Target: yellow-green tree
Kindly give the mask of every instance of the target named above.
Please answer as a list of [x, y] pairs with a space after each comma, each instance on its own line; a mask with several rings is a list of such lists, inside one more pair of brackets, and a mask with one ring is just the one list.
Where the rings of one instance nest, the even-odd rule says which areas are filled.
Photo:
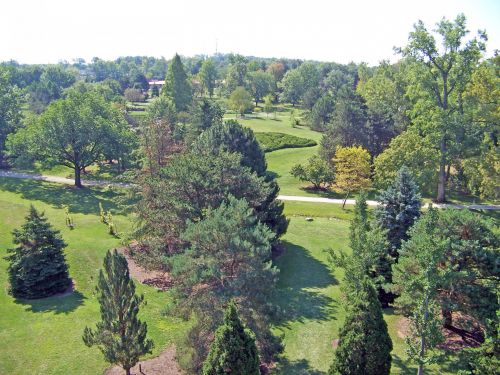
[[247, 92], [244, 87], [238, 86], [231, 94], [229, 100], [229, 104], [230, 108], [240, 113], [241, 117], [243, 117], [246, 111], [250, 110], [253, 106], [251, 93]]
[[370, 175], [370, 155], [367, 150], [359, 146], [345, 147], [338, 146], [333, 159], [336, 173], [334, 188], [337, 192], [345, 194], [343, 205], [343, 209], [350, 193], [368, 188], [371, 184]]

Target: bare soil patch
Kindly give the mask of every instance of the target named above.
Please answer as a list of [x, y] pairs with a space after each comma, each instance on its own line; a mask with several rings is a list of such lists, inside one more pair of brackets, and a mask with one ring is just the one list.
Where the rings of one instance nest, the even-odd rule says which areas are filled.
[[[138, 364], [131, 369], [131, 374], [136, 375], [183, 375], [177, 363], [175, 356], [176, 351], [174, 345], [165, 350], [157, 357], [139, 362]], [[105, 371], [104, 375], [124, 375], [125, 371], [119, 366], [114, 366]]]
[[332, 341], [332, 347], [335, 351], [336, 350], [339, 344], [339, 339], [335, 339], [333, 340]]
[[155, 270], [148, 270], [139, 265], [129, 254], [128, 248], [120, 248], [116, 250], [125, 256], [128, 264], [130, 275], [135, 279], [140, 282], [144, 284], [149, 285], [161, 290], [165, 290], [169, 289], [172, 285], [172, 279], [168, 272], [164, 272]]
[[[453, 327], [442, 327], [442, 333], [445, 339], [443, 343], [438, 346], [441, 349], [451, 351], [463, 350], [464, 348], [477, 347], [481, 345], [484, 340], [483, 330], [475, 320], [468, 316], [458, 313], [453, 313]], [[397, 323], [397, 333], [399, 338], [405, 338], [409, 333], [409, 326], [410, 322], [408, 318], [402, 316]]]

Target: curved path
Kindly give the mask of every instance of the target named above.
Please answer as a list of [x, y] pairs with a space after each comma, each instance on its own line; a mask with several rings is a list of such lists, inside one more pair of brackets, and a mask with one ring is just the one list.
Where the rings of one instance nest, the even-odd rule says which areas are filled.
[[[27, 179], [38, 180], [64, 184], [73, 185], [75, 180], [63, 177], [20, 172], [0, 170], [0, 177]], [[283, 201], [294, 201], [320, 203], [339, 204], [343, 204], [343, 199], [339, 199], [318, 197], [298, 196], [280, 195], [276, 198]], [[433, 206], [439, 208], [473, 209], [478, 210], [500, 210], [500, 205], [484, 205], [480, 204], [464, 205], [447, 203], [449, 204], [441, 204], [433, 203]], [[85, 186], [99, 186], [97, 187], [112, 186], [130, 188], [134, 184], [104, 181], [100, 180], [82, 180], [82, 184]], [[376, 206], [380, 204], [378, 201], [368, 200], [367, 203], [370, 206]], [[355, 204], [355, 199], [347, 199], [346, 204], [351, 205]], [[424, 207], [426, 207], [430, 204], [425, 204]]]

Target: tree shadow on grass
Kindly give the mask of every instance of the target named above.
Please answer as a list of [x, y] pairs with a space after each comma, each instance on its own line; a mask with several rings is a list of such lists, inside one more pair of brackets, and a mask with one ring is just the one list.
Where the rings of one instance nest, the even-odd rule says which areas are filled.
[[299, 360], [295, 361], [291, 361], [285, 358], [282, 358], [277, 369], [272, 373], [283, 375], [325, 375], [325, 373], [321, 371], [311, 368], [308, 361], [304, 359]]
[[56, 296], [39, 299], [27, 300], [29, 299], [16, 299], [16, 303], [26, 306], [26, 311], [35, 313], [42, 312], [53, 312], [57, 314], [63, 313], [67, 314], [75, 310], [80, 306], [81, 306], [86, 298], [82, 293], [76, 290], [69, 294], [62, 296]]
[[392, 366], [390, 366], [394, 369], [397, 368], [399, 374], [415, 374], [415, 370], [414, 366], [413, 368], [408, 367], [408, 363], [400, 357], [397, 355], [392, 354]]
[[337, 283], [328, 266], [311, 256], [305, 248], [285, 241], [286, 249], [283, 255], [278, 258], [277, 263], [280, 269], [280, 277], [276, 293], [276, 303], [280, 310], [280, 314], [276, 319], [275, 324], [279, 326], [286, 327], [288, 322], [295, 321], [303, 322], [305, 320], [310, 319], [322, 321], [332, 320], [337, 308], [337, 302], [323, 293], [319, 289], [328, 287]]
[[61, 208], [67, 205], [71, 213], [95, 214], [99, 214], [99, 202], [101, 202], [106, 210], [110, 210], [115, 214], [126, 214], [130, 209], [130, 204], [133, 200], [128, 198], [126, 192], [115, 188], [111, 189], [104, 189], [91, 187], [77, 188], [72, 186], [56, 184], [42, 181], [35, 180], [8, 178], [0, 178], [0, 190], [7, 191], [20, 194], [24, 199], [31, 200], [39, 200], [56, 208]]

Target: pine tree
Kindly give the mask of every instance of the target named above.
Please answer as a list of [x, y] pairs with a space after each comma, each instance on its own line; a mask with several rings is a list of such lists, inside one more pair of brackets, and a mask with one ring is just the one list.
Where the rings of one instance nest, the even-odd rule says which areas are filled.
[[83, 334], [83, 341], [89, 347], [97, 345], [109, 363], [118, 364], [125, 369], [127, 375], [130, 375], [130, 370], [139, 360], [140, 356], [151, 352], [154, 343], [146, 338], [147, 332], [147, 324], [138, 320], [139, 307], [144, 297], [135, 295], [135, 284], [130, 278], [127, 262], [124, 256], [115, 251], [113, 252], [108, 251], [104, 260], [104, 272], [100, 270], [97, 291], [101, 314], [101, 322], [97, 323], [96, 330], [86, 327]]
[[347, 314], [345, 322], [339, 333], [339, 344], [334, 355], [334, 361], [329, 371], [329, 375], [384, 375], [390, 373], [391, 361], [392, 342], [387, 329], [387, 325], [383, 318], [381, 306], [377, 298], [377, 294], [370, 280], [360, 274], [356, 285], [348, 286], [347, 303]]
[[18, 230], [13, 231], [14, 243], [17, 247], [8, 251], [12, 254], [8, 257], [10, 264], [8, 270], [12, 294], [16, 297], [33, 299], [47, 297], [65, 291], [71, 284], [63, 250], [66, 246], [58, 231], [53, 229], [47, 219], [31, 205], [25, 224]]
[[379, 200], [381, 204], [376, 211], [376, 218], [381, 227], [387, 229], [387, 234], [390, 245], [390, 255], [397, 260], [399, 250], [401, 246], [401, 242], [408, 239], [407, 233], [409, 229], [420, 216], [421, 199], [418, 188], [410, 171], [407, 167], [403, 166], [399, 171], [392, 185], [380, 195]]
[[191, 86], [190, 84], [182, 62], [179, 55], [176, 53], [170, 65], [166, 76], [165, 83], [162, 89], [162, 94], [164, 94], [173, 101], [175, 107], [178, 112], [187, 110], [192, 100], [193, 95]]
[[245, 374], [246, 375], [259, 375], [259, 358], [253, 332], [244, 326], [239, 318], [235, 303], [231, 301], [224, 314], [224, 323], [217, 330], [215, 334], [215, 338], [211, 346], [210, 351], [203, 367], [203, 375]]

